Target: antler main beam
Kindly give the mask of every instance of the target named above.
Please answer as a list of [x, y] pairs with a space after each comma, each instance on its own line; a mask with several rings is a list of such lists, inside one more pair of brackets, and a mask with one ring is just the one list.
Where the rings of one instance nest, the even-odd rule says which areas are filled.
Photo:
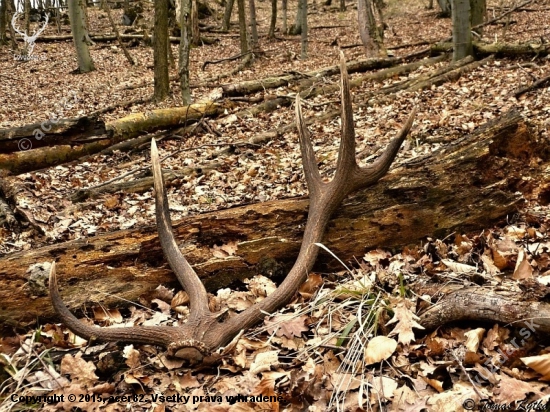
[[174, 237], [156, 143], [152, 140], [151, 155], [154, 178], [157, 223], [162, 249], [173, 271], [190, 298], [190, 317], [186, 323], [178, 327], [160, 326], [155, 327], [139, 326], [124, 328], [102, 328], [90, 326], [81, 322], [68, 310], [59, 294], [54, 263], [50, 272], [50, 294], [54, 308], [64, 324], [76, 334], [87, 339], [95, 339], [103, 341], [122, 341], [163, 346], [168, 349], [168, 354], [186, 359], [192, 363], [209, 362], [216, 359], [214, 351], [230, 342], [240, 331], [245, 330], [262, 320], [266, 313], [271, 313], [289, 302], [307, 277], [317, 257], [319, 249], [316, 243], [320, 242], [331, 216], [348, 194], [372, 185], [386, 174], [402, 143], [411, 129], [415, 113], [414, 109], [399, 133], [389, 144], [382, 156], [374, 163], [365, 167], [358, 167], [355, 155], [355, 135], [349, 81], [344, 57], [341, 53], [342, 120], [341, 141], [334, 178], [329, 182], [324, 182], [319, 171], [311, 140], [302, 114], [300, 98], [296, 97], [296, 115], [304, 173], [310, 195], [310, 206], [302, 244], [297, 260], [282, 284], [267, 298], [224, 322], [218, 322], [219, 315], [209, 310], [207, 293], [197, 274], [182, 255]]

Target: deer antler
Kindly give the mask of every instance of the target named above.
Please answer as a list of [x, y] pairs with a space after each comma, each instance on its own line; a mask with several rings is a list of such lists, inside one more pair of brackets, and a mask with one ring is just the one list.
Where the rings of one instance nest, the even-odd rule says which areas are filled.
[[245, 330], [260, 321], [265, 315], [279, 309], [291, 299], [305, 280], [317, 257], [319, 248], [316, 244], [321, 240], [330, 217], [347, 195], [357, 190], [373, 185], [387, 172], [401, 145], [411, 128], [415, 113], [414, 109], [398, 136], [393, 139], [382, 156], [370, 166], [358, 167], [355, 156], [355, 135], [348, 75], [343, 54], [341, 60], [342, 112], [342, 139], [339, 151], [335, 176], [330, 182], [323, 182], [317, 166], [315, 155], [301, 109], [300, 98], [296, 97], [296, 114], [304, 172], [310, 195], [310, 206], [302, 244], [297, 260], [282, 284], [269, 297], [222, 323], [217, 321], [218, 315], [209, 311], [207, 293], [199, 277], [180, 252], [173, 234], [167, 199], [155, 140], [151, 146], [151, 157], [153, 168], [156, 204], [156, 215], [160, 241], [164, 253], [172, 269], [190, 298], [190, 318], [184, 325], [177, 327], [161, 326], [155, 327], [143, 326], [128, 328], [99, 328], [86, 325], [78, 320], [65, 306], [58, 291], [54, 263], [50, 272], [50, 293], [53, 305], [64, 324], [76, 334], [87, 339], [93, 338], [104, 341], [123, 341], [164, 346], [170, 355], [186, 359], [192, 363], [201, 362], [206, 363], [216, 359], [214, 351], [231, 341], [241, 330]]

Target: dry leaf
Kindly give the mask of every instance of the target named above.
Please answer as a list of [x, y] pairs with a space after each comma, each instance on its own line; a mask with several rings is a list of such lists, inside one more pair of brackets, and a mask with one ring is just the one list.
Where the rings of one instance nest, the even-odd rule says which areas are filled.
[[392, 355], [397, 347], [397, 341], [394, 340], [385, 336], [376, 336], [369, 341], [365, 350], [365, 361], [366, 365], [377, 363], [387, 359]]

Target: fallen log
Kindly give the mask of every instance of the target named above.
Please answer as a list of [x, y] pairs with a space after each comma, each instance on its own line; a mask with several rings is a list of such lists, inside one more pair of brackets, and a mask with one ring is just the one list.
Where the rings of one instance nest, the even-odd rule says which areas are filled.
[[[339, 66], [335, 65], [304, 73], [293, 73], [276, 76], [272, 76], [262, 79], [245, 81], [237, 83], [222, 85], [223, 94], [228, 97], [233, 96], [241, 96], [258, 92], [267, 89], [287, 86], [292, 82], [301, 79], [305, 79], [309, 78], [313, 79], [328, 76], [332, 76], [339, 73]], [[354, 61], [347, 63], [347, 68], [349, 74], [376, 69], [381, 69], [394, 66], [401, 63], [401, 59], [370, 59], [368, 60]]]
[[[212, 102], [203, 102], [181, 107], [153, 110], [146, 113], [137, 113], [106, 123], [96, 121], [87, 117], [75, 119], [65, 119], [53, 127], [48, 121], [18, 128], [0, 130], [0, 169], [9, 170], [13, 175], [73, 161], [82, 157], [100, 152], [116, 144], [140, 135], [162, 129], [186, 125], [200, 120], [205, 117], [213, 117], [223, 113], [227, 106]], [[40, 138], [34, 137], [40, 132]]]
[[[480, 127], [475, 133], [461, 138], [432, 154], [414, 159], [394, 169], [375, 186], [350, 198], [332, 220], [323, 243], [345, 262], [373, 247], [397, 247], [413, 243], [427, 236], [443, 237], [452, 231], [469, 232], [486, 228], [513, 213], [524, 203], [520, 190], [527, 194], [535, 190], [533, 185], [550, 187], [542, 171], [548, 164], [548, 156], [537, 160], [546, 153], [518, 112], [511, 112]], [[162, 283], [173, 285], [175, 280], [163, 257], [155, 226], [132, 230], [125, 230], [8, 255], [0, 259], [0, 324], [19, 326], [53, 317], [53, 311], [44, 284], [51, 261], [56, 260], [64, 300], [72, 310], [88, 302], [102, 302], [107, 305], [124, 304], [123, 300], [134, 300]], [[186, 218], [174, 224], [174, 232], [184, 254], [197, 271], [209, 290], [215, 290], [259, 273], [278, 279], [285, 275], [298, 252], [308, 206], [308, 200], [299, 198], [243, 206]], [[213, 257], [213, 247], [235, 241], [236, 253], [224, 259]], [[322, 253], [317, 261], [317, 269], [326, 270], [339, 266], [330, 255]]]
[[[544, 57], [550, 53], [550, 44], [543, 44], [534, 40], [534, 42], [514, 44], [506, 43], [495, 43], [489, 44], [474, 42], [473, 44], [474, 52], [479, 55], [487, 55], [494, 54], [498, 56], [507, 56], [511, 57], [526, 56], [537, 56]], [[453, 47], [452, 43], [442, 42], [444, 43], [438, 43], [431, 46], [431, 52], [435, 54], [452, 51]]]

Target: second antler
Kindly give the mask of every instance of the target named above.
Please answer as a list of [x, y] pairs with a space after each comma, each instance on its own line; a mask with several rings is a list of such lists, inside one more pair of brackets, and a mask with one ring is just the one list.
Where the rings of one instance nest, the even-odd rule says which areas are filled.
[[336, 210], [347, 195], [358, 190], [372, 185], [385, 175], [412, 125], [415, 111], [410, 116], [398, 135], [389, 144], [383, 155], [372, 164], [365, 167], [358, 167], [355, 156], [355, 134], [348, 75], [343, 54], [340, 63], [341, 68], [342, 112], [341, 141], [334, 178], [329, 182], [324, 182], [320, 174], [307, 128], [301, 111], [300, 98], [296, 97], [296, 117], [304, 172], [309, 192], [310, 201], [308, 217], [301, 247], [297, 260], [281, 285], [268, 297], [239, 314], [223, 322], [218, 321], [219, 314], [210, 312], [206, 289], [196, 273], [186, 260], [178, 247], [173, 234], [167, 199], [155, 139], [150, 146], [156, 199], [156, 217], [160, 241], [163, 251], [171, 267], [190, 299], [190, 316], [186, 323], [178, 327], [162, 326], [136, 326], [128, 328], [103, 328], [90, 326], [81, 322], [68, 310], [59, 294], [54, 263], [51, 268], [49, 288], [53, 306], [64, 324], [72, 331], [83, 338], [105, 341], [123, 341], [141, 344], [150, 344], [166, 347], [169, 355], [186, 359], [192, 363], [206, 363], [215, 359], [215, 350], [227, 344], [241, 331], [249, 328], [263, 319], [266, 313], [272, 313], [290, 301], [307, 277], [317, 257], [319, 249], [316, 243], [320, 242], [332, 213]]

